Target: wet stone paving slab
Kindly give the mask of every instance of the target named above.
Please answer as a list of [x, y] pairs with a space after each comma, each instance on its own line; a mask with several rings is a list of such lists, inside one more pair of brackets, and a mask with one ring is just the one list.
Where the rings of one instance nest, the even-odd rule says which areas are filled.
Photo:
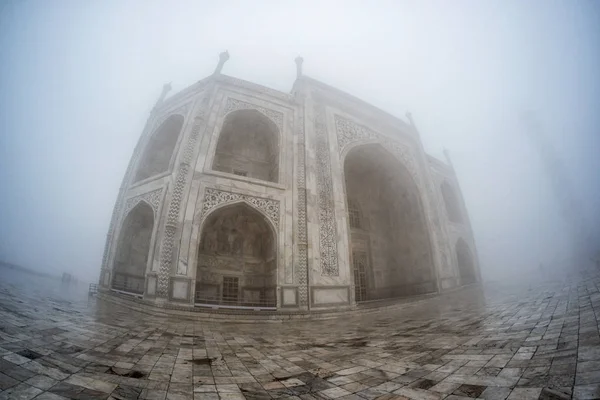
[[151, 399], [155, 400], [220, 399], [421, 399], [425, 400], [494, 399], [600, 399], [600, 343], [598, 315], [600, 311], [600, 275], [589, 275], [514, 287], [501, 284], [475, 286], [378, 312], [336, 319], [271, 323], [204, 322], [192, 319], [155, 317], [87, 296], [85, 292], [69, 293], [69, 289], [47, 290], [57, 282], [24, 283], [29, 277], [18, 281], [0, 279], [0, 399]]

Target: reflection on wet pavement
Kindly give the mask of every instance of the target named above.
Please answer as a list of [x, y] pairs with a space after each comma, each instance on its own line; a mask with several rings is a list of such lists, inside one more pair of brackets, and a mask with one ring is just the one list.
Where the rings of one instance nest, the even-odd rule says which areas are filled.
[[597, 315], [600, 311], [599, 275], [517, 286], [498, 284], [467, 288], [392, 309], [336, 319], [270, 323], [203, 322], [189, 318], [157, 317], [88, 297], [86, 285], [61, 285], [60, 281], [19, 273], [0, 273], [0, 399], [245, 399], [291, 398], [296, 399], [536, 399], [600, 398], [600, 340]]

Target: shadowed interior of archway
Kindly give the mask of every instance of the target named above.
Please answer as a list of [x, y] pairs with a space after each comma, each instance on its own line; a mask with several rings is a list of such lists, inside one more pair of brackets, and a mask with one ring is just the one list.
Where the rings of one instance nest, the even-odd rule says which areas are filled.
[[170, 163], [184, 120], [183, 116], [176, 114], [167, 118], [151, 136], [145, 148], [137, 168], [136, 176], [134, 181], [139, 181], [162, 173], [168, 171]]
[[273, 231], [263, 215], [244, 203], [240, 203], [219, 209], [211, 214], [204, 223], [199, 247], [196, 280], [196, 304], [220, 304], [232, 306], [276, 307], [276, 278], [277, 268], [275, 247], [276, 243]]
[[465, 241], [461, 237], [456, 244], [456, 252], [457, 262], [461, 279], [461, 283], [464, 284], [472, 283], [476, 281], [475, 267], [473, 261], [469, 247]]
[[112, 288], [132, 293], [140, 294], [144, 293], [145, 276], [149, 253], [154, 222], [154, 214], [152, 208], [146, 203], [142, 201], [128, 213], [123, 223], [120, 234], [114, 264]]
[[432, 271], [433, 265], [429, 237], [418, 190], [407, 169], [392, 155], [379, 145], [366, 145], [353, 149], [346, 157], [344, 167], [350, 234], [351, 257], [354, 280], [356, 302], [406, 296], [436, 291], [435, 279]]
[[278, 162], [279, 153], [278, 136], [278, 129], [271, 120], [256, 110], [239, 110], [229, 114], [226, 118], [219, 136], [213, 167], [215, 170], [272, 182], [277, 182], [279, 173]]

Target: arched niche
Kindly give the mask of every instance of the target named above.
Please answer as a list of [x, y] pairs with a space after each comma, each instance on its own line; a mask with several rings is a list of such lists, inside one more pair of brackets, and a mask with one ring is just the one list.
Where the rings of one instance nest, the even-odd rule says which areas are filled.
[[146, 270], [151, 244], [151, 240], [154, 224], [154, 212], [150, 205], [143, 201], [141, 201], [128, 213], [124, 220], [120, 231], [114, 263], [112, 288], [132, 293], [141, 294], [144, 292], [144, 287]]
[[275, 232], [267, 217], [243, 201], [216, 209], [209, 214], [202, 225], [197, 264], [195, 300], [197, 304], [217, 304], [233, 307], [276, 307], [277, 257], [277, 242]]
[[423, 207], [418, 188], [406, 167], [393, 155], [378, 144], [364, 144], [350, 149], [344, 160], [344, 175], [348, 210], [355, 209], [360, 210], [360, 229], [350, 229], [349, 240], [355, 288], [355, 301], [362, 301], [405, 296], [436, 291], [436, 286], [430, 240]]
[[184, 122], [184, 116], [175, 114], [168, 117], [151, 135], [138, 164], [136, 174], [134, 181], [136, 182], [161, 174], [169, 170], [170, 162], [179, 136]]
[[462, 215], [458, 198], [453, 188], [448, 182], [444, 181], [441, 186], [441, 191], [445, 206], [448, 217], [451, 222], [458, 223], [462, 223]]
[[459, 238], [455, 246], [456, 257], [457, 259], [458, 269], [460, 276], [462, 284], [466, 284], [475, 282], [477, 280], [474, 262], [470, 249], [467, 243], [461, 238]]
[[263, 114], [256, 110], [239, 110], [230, 113], [226, 117], [219, 135], [213, 166], [214, 170], [271, 182], [279, 182], [279, 131], [275, 123]]

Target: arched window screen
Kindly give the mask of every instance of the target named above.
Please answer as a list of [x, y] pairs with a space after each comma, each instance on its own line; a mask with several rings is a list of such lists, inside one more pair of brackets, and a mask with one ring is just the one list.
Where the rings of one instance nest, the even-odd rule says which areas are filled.
[[361, 228], [361, 216], [359, 208], [357, 203], [352, 199], [348, 199], [348, 216], [351, 229], [352, 228]]

